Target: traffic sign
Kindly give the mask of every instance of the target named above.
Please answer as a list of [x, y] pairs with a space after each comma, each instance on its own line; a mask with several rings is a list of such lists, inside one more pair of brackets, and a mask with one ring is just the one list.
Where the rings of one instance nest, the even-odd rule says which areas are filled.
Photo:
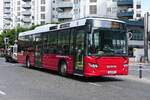
[[5, 37], [4, 40], [4, 44], [9, 44], [9, 38]]
[[128, 32], [127, 35], [129, 40], [131, 40], [133, 36], [132, 32]]

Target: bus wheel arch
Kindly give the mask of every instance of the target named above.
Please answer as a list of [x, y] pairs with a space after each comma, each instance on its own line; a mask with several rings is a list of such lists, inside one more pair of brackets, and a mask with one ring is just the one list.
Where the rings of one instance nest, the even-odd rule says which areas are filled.
[[58, 64], [58, 71], [60, 75], [65, 76], [67, 75], [67, 63], [65, 59], [60, 59], [59, 63]]

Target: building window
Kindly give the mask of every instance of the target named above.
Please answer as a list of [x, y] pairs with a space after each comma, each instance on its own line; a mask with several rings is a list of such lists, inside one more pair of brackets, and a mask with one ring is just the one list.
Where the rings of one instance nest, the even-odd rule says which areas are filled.
[[97, 6], [95, 5], [90, 5], [90, 11], [89, 9], [90, 13], [91, 14], [97, 14]]
[[20, 5], [20, 1], [17, 1], [17, 5]]
[[74, 4], [78, 4], [80, 2], [78, 0], [74, 0]]
[[20, 7], [17, 7], [17, 11], [20, 11]]
[[41, 25], [45, 24], [45, 21], [41, 21]]
[[45, 14], [41, 14], [41, 19], [45, 19]]
[[17, 16], [20, 16], [20, 12], [17, 12]]
[[45, 0], [41, 0], [41, 4], [45, 4]]
[[55, 15], [52, 15], [52, 18], [55, 18]]
[[33, 21], [35, 19], [33, 15], [32, 17]]
[[109, 6], [107, 9], [107, 12], [111, 12], [111, 8]]
[[141, 14], [136, 14], [136, 17], [141, 17]]
[[20, 17], [19, 19], [18, 17], [16, 21], [20, 21]]
[[97, 0], [90, 0], [90, 2], [97, 2]]
[[41, 12], [45, 12], [45, 6], [41, 6]]
[[141, 9], [141, 5], [136, 5], [137, 10], [138, 9]]

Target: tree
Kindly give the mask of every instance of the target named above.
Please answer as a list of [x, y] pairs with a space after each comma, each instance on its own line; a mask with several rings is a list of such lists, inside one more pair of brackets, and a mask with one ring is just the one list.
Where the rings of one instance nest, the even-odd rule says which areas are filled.
[[[18, 39], [18, 36], [20, 32], [22, 32], [35, 29], [37, 27], [42, 25], [34, 25], [29, 28], [27, 28], [19, 27], [19, 26], [16, 28], [4, 30], [3, 31], [0, 35], [0, 48], [2, 48], [3, 47], [4, 49], [4, 39], [5, 37], [9, 38], [9, 44], [12, 45], [13, 45], [15, 40]], [[51, 24], [57, 24], [61, 22], [59, 22], [51, 22]]]
[[[2, 48], [3, 47], [4, 49], [4, 39], [5, 37], [9, 38], [9, 44], [12, 45], [14, 44], [15, 38], [18, 38], [18, 34], [21, 32], [23, 32], [28, 30], [30, 29], [19, 27], [18, 26], [16, 30], [16, 28], [4, 30], [3, 31], [0, 35], [0, 47]], [[16, 35], [16, 36], [15, 37], [15, 35]]]

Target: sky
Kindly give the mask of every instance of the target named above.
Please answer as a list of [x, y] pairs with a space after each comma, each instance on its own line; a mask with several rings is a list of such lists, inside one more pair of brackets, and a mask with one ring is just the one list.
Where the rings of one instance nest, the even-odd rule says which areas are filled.
[[150, 0], [141, 0], [142, 2], [141, 6], [142, 4], [142, 14], [147, 13], [145, 12], [150, 12]]

